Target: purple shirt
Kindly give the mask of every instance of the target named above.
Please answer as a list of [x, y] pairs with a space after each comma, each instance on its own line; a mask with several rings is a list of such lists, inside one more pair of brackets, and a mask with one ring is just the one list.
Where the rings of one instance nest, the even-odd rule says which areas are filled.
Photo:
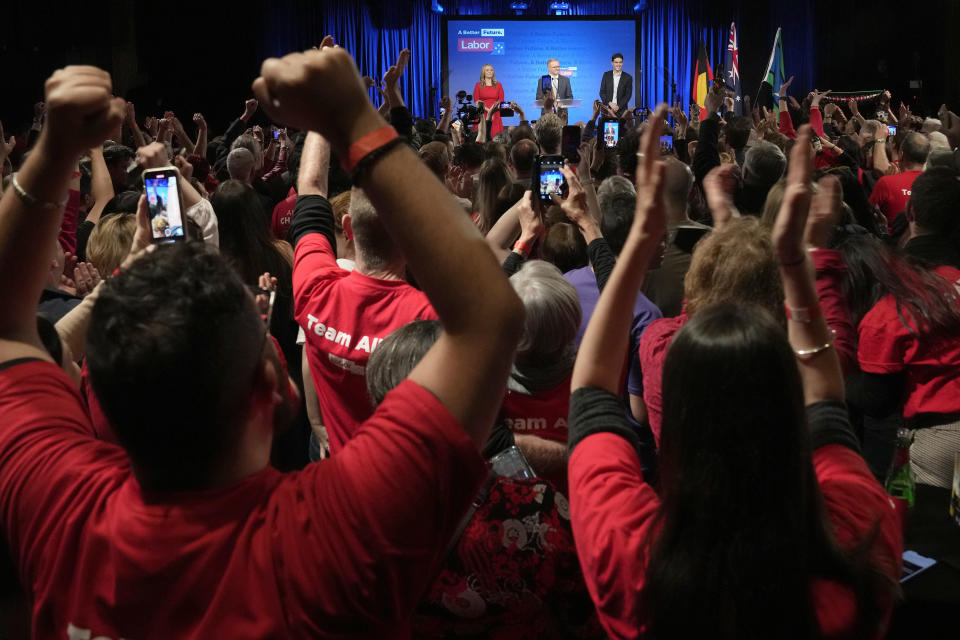
[[[638, 352], [639, 341], [647, 325], [663, 316], [660, 311], [642, 292], [639, 293], [634, 306], [634, 314], [631, 328], [628, 377], [626, 383], [627, 390], [631, 395], [643, 396], [642, 376]], [[565, 279], [573, 285], [577, 292], [580, 301], [582, 312], [581, 324], [576, 337], [576, 344], [580, 344], [589, 321], [597, 304], [600, 295], [595, 276], [590, 266], [572, 270], [564, 274]]]

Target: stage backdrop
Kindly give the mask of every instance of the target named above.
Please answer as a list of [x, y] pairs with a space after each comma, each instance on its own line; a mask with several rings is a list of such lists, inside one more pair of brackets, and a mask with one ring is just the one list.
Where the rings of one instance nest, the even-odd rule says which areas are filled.
[[[784, 5], [767, 5], [759, 12], [754, 3], [736, 0], [731, 3], [704, 2], [700, 0], [646, 0], [646, 10], [634, 12], [635, 0], [586, 0], [569, 2], [573, 17], [600, 16], [637, 22], [636, 58], [625, 63], [628, 71], [636, 64], [644, 70], [641, 78], [634, 76], [637, 96], [647, 107], [670, 98], [674, 84], [685, 104], [689, 103], [692, 74], [699, 42], [705, 42], [712, 67], [722, 63], [730, 21], [737, 20], [744, 94], [755, 94], [766, 67], [776, 27], [782, 25], [787, 74], [797, 75], [795, 95], [812, 87], [815, 50], [810, 45], [812, 22], [801, 17], [809, 15], [811, 0], [802, 0]], [[262, 9], [263, 54], [280, 55], [317, 44], [329, 32], [356, 57], [359, 68], [365, 73], [380, 78], [403, 47], [410, 47], [413, 56], [403, 86], [405, 98], [416, 115], [436, 114], [442, 88], [442, 16], [432, 12], [430, 0], [399, 0], [390, 3], [377, 0], [270, 0]], [[511, 15], [510, 0], [439, 0], [449, 18]], [[550, 0], [529, 0], [526, 15], [561, 21], [565, 18], [547, 18]], [[599, 88], [599, 76], [582, 88], [579, 78], [574, 84], [575, 96], [592, 100]], [[469, 91], [479, 77], [479, 65], [472, 65], [469, 74], [476, 77], [469, 82]], [[601, 52], [609, 65], [610, 47], [604, 44]], [[523, 87], [521, 97], [533, 92], [535, 86]], [[522, 89], [511, 84], [506, 87], [512, 93]], [[543, 60], [533, 72], [539, 74], [545, 65]]]
[[[548, 59], [557, 57], [561, 66], [560, 74], [569, 78], [574, 98], [583, 100], [581, 108], [570, 109], [569, 123], [588, 120], [592, 114], [593, 101], [598, 98], [601, 79], [604, 72], [611, 69], [611, 54], [618, 52], [624, 55], [624, 70], [636, 78], [635, 32], [637, 22], [633, 20], [554, 18], [547, 19], [457, 18], [446, 20], [443, 69], [444, 77], [443, 92], [453, 98], [460, 89], [472, 94], [483, 64], [493, 64], [497, 80], [504, 88], [506, 101], [516, 101], [530, 120], [539, 118], [539, 110], [533, 106], [540, 77], [547, 73], [546, 64]], [[519, 117], [503, 119], [506, 125], [519, 123]], [[631, 98], [631, 106], [636, 106], [636, 98]]]

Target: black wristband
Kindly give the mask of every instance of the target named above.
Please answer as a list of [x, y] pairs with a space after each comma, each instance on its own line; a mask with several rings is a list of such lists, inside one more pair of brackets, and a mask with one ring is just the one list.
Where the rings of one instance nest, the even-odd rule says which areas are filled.
[[379, 159], [398, 145], [406, 142], [402, 137], [396, 137], [372, 151], [365, 156], [357, 163], [351, 176], [352, 183], [359, 186], [359, 181], [363, 178], [365, 173], [369, 171], [372, 167]]

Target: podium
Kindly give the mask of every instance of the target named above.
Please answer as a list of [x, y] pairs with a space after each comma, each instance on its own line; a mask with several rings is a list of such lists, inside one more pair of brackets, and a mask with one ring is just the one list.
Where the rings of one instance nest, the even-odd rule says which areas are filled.
[[[578, 108], [582, 105], [583, 99], [561, 99], [554, 102], [557, 107], [566, 109], [573, 108]], [[543, 109], [543, 100], [535, 100], [532, 107], [536, 109]]]

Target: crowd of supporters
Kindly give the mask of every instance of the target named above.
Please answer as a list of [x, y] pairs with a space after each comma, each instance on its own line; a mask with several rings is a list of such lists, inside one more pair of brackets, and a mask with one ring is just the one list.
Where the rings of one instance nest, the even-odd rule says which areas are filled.
[[[61, 638], [373, 637], [478, 638], [883, 637], [900, 596], [903, 519], [884, 487], [899, 435], [907, 434], [917, 483], [948, 488], [960, 444], [960, 119], [946, 108], [923, 119], [885, 92], [871, 103], [837, 102], [815, 90], [798, 102], [783, 84], [774, 108], [743, 109], [716, 84], [702, 106], [611, 111], [597, 100], [577, 154], [563, 164], [563, 197], [536, 194], [540, 158], [560, 155], [563, 121], [549, 102], [539, 120], [502, 128], [454, 121], [449, 97], [441, 120], [413, 117], [402, 96], [406, 49], [384, 77], [377, 106], [350, 55], [327, 38], [318, 49], [265, 61], [239, 117], [219, 136], [195, 113], [192, 138], [172, 111], [139, 121], [134, 105], [114, 96], [110, 74], [92, 67], [70, 66], [50, 76], [28, 132], [0, 141], [3, 175], [0, 209], [0, 322], [0, 618], [10, 637]], [[155, 242], [141, 173], [175, 165], [188, 234], [183, 242]], [[596, 136], [608, 119], [620, 120], [622, 137], [612, 149]], [[250, 126], [260, 110], [276, 127]]]

